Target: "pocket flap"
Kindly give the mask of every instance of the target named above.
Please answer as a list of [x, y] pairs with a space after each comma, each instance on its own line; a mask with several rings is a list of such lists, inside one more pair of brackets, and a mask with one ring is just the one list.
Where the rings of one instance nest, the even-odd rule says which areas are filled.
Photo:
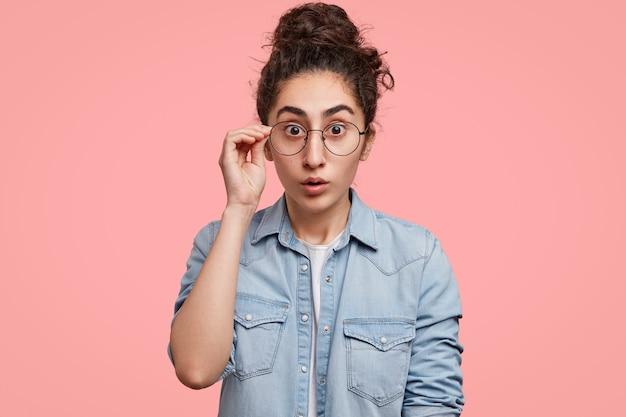
[[399, 344], [404, 343], [413, 339], [415, 335], [415, 321], [405, 319], [397, 318], [365, 319], [361, 318], [359, 319], [348, 319], [344, 321], [344, 332], [345, 336], [360, 340], [369, 344], [382, 351], [386, 351]]
[[287, 316], [289, 305], [287, 302], [283, 302], [265, 299], [253, 295], [243, 294], [238, 294], [236, 298], [235, 311], [235, 321], [246, 328], [251, 328], [261, 324], [272, 322], [284, 322]]

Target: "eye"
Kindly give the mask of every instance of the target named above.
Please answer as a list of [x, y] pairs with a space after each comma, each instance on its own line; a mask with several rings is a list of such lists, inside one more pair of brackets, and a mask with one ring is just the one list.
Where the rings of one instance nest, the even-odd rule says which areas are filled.
[[285, 134], [289, 137], [299, 138], [305, 136], [305, 134], [306, 130], [302, 127], [296, 124], [287, 124], [284, 129]]
[[343, 136], [346, 132], [346, 127], [342, 124], [336, 123], [331, 125], [326, 128], [326, 134], [329, 136], [338, 137]]

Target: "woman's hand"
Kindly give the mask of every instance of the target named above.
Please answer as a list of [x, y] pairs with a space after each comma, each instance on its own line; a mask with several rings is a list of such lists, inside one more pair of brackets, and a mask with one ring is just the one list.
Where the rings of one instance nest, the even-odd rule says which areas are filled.
[[256, 210], [265, 184], [266, 178], [264, 152], [264, 146], [269, 137], [271, 127], [260, 125], [252, 125], [239, 129], [229, 131], [225, 137], [219, 161], [225, 183], [227, 195], [227, 205], [234, 206], [242, 206]]

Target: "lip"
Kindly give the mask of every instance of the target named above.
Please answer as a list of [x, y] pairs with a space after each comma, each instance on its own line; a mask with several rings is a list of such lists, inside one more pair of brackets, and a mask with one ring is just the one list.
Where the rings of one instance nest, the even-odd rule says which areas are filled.
[[324, 192], [329, 185], [328, 181], [318, 177], [309, 177], [301, 183], [307, 195], [318, 195]]

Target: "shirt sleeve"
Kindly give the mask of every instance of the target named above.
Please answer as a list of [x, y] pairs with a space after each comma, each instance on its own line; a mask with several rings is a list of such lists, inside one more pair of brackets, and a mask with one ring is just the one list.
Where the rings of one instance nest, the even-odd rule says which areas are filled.
[[419, 297], [418, 314], [416, 325], [416, 335], [413, 342], [410, 365], [402, 412], [402, 417], [424, 417], [428, 416], [449, 417], [459, 416], [464, 404], [464, 396], [462, 390], [461, 355], [463, 348], [458, 338], [459, 328], [459, 320], [461, 316], [461, 305], [458, 287], [451, 266], [437, 239], [429, 235], [429, 248], [423, 271]]
[[[172, 323], [193, 287], [216, 236], [219, 226], [219, 222], [214, 222], [205, 226], [199, 231], [194, 239], [192, 248], [186, 264], [187, 269], [182, 278], [179, 293], [174, 306], [174, 315]], [[235, 342], [233, 345], [228, 363], [220, 378], [221, 379], [234, 371], [233, 359]], [[168, 344], [167, 350], [169, 358], [173, 362], [170, 345]], [[234, 342], [237, 335], [234, 334]]]

